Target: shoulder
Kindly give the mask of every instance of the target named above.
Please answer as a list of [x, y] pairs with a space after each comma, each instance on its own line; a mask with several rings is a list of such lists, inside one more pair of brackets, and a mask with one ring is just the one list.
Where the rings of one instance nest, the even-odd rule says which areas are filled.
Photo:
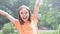
[[31, 18], [31, 20], [37, 23], [38, 21], [37, 17], [36, 17], [32, 15]]
[[18, 19], [16, 19], [14, 23], [15, 24], [19, 24], [20, 23]]
[[18, 29], [22, 26], [21, 25], [18, 19], [17, 19], [14, 24], [15, 28]]
[[36, 18], [33, 14], [31, 17], [32, 18], [30, 19], [37, 20], [37, 16]]

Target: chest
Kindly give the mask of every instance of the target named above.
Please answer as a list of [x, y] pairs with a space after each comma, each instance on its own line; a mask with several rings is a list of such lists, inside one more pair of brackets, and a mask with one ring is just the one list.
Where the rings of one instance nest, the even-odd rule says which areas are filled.
[[27, 31], [31, 31], [36, 28], [36, 24], [34, 23], [24, 23], [26, 24], [22, 25], [22, 30]]

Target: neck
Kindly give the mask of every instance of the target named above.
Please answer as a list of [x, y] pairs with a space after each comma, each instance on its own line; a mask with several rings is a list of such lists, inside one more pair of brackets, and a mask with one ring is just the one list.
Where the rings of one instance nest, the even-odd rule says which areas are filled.
[[29, 21], [25, 21], [24, 24], [29, 24], [30, 22]]
[[28, 21], [23, 22], [26, 23], [30, 21]]

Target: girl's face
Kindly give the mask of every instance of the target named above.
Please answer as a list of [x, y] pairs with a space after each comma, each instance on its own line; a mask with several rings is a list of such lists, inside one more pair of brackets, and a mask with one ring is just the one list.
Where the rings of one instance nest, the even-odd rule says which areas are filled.
[[29, 16], [29, 12], [26, 8], [23, 8], [20, 10], [20, 14], [21, 18], [24, 22], [28, 21]]

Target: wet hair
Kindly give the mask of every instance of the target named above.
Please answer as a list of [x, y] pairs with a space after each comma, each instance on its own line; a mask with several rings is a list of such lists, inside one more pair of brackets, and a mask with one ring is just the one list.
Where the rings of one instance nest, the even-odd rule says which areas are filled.
[[20, 10], [24, 8], [26, 8], [28, 10], [29, 14], [29, 16], [28, 21], [31, 22], [31, 13], [29, 7], [28, 7], [24, 5], [23, 4], [20, 8], [19, 6], [19, 13], [18, 11], [19, 17], [19, 21], [21, 25], [25, 23], [24, 22], [21, 17], [20, 14]]

